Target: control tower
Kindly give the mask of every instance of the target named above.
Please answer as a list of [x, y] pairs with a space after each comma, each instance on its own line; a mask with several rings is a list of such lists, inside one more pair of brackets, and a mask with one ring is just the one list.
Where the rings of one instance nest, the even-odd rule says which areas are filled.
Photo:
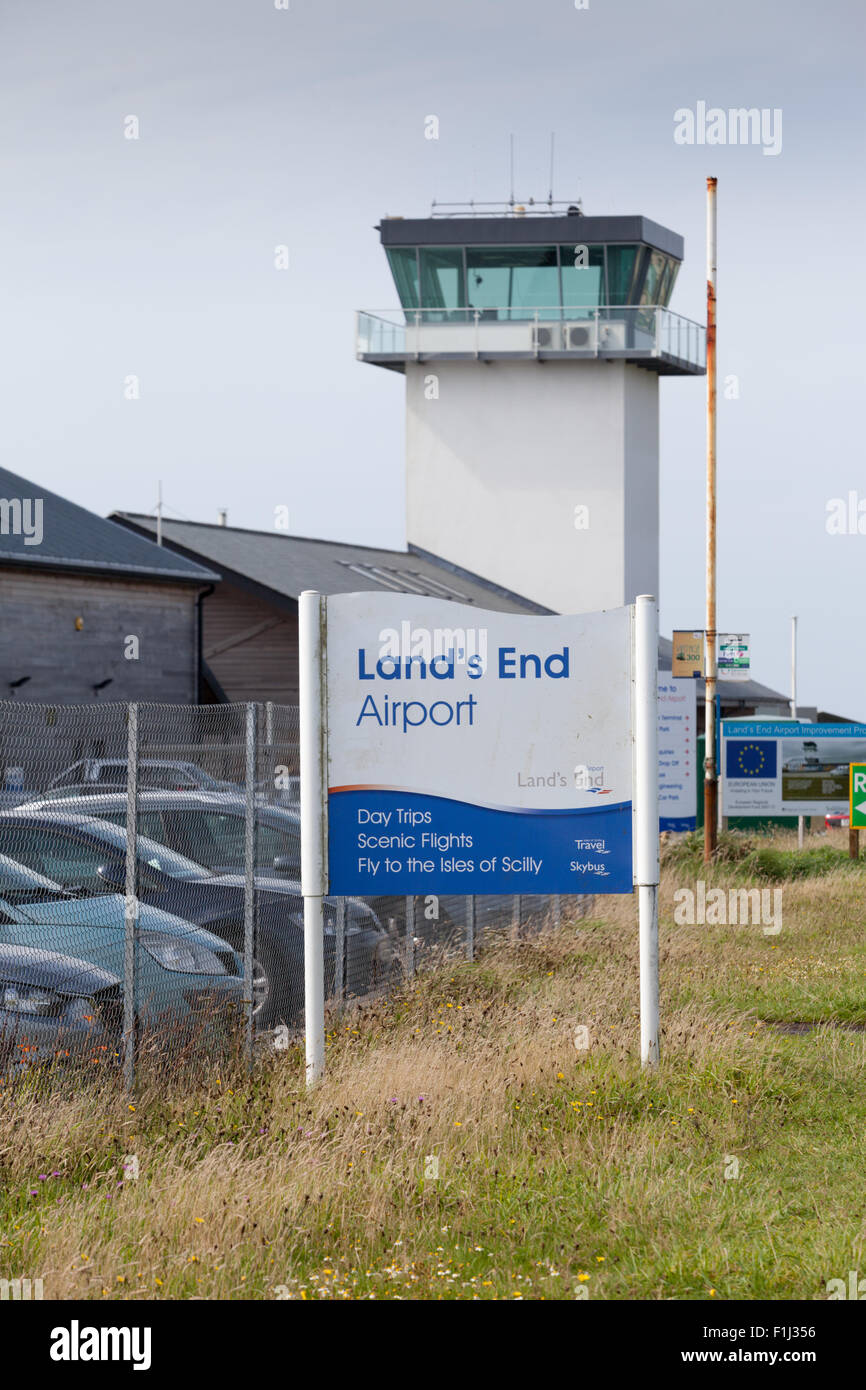
[[419, 219], [384, 218], [378, 229], [399, 297], [400, 310], [358, 313], [357, 357], [406, 375], [407, 542], [559, 612], [588, 611], [631, 603], [640, 592], [658, 594], [659, 505], [658, 394], [660, 377], [705, 373], [705, 329], [667, 308], [684, 253], [681, 236], [641, 216], [584, 217], [578, 205], [509, 206], [492, 215], [476, 206]]

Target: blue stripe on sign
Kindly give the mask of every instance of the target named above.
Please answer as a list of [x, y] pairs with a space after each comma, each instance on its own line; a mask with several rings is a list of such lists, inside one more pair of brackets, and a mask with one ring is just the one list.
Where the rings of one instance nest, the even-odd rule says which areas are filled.
[[484, 807], [432, 795], [395, 790], [355, 789], [329, 794], [329, 891], [334, 894], [384, 895], [446, 892], [483, 894], [632, 893], [632, 802], [589, 808], [541, 811]]

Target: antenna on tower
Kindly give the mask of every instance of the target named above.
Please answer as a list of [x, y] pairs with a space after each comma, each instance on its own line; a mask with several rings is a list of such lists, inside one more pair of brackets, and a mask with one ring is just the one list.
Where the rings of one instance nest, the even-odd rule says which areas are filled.
[[549, 191], [548, 203], [552, 208], [553, 202], [554, 168], [555, 136], [555, 132], [551, 132], [550, 137], [550, 168]]
[[514, 193], [514, 136], [512, 132], [509, 138], [510, 146], [510, 199], [509, 204], [512, 208], [515, 202]]

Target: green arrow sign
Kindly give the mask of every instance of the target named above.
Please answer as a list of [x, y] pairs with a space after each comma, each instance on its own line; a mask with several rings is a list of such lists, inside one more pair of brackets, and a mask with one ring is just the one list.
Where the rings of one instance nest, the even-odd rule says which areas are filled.
[[850, 829], [866, 828], [866, 764], [860, 763], [851, 763], [850, 768]]

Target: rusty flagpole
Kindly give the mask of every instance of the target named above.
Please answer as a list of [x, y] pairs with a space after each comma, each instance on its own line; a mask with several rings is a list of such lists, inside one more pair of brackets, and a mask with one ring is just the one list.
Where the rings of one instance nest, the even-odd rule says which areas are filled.
[[716, 434], [716, 307], [717, 239], [716, 208], [717, 178], [707, 177], [707, 318], [706, 341], [707, 371], [707, 469], [706, 492], [706, 622], [705, 645], [705, 770], [704, 797], [704, 860], [709, 861], [715, 853], [717, 838], [718, 774], [719, 751], [716, 747], [716, 691], [717, 669], [716, 644]]

